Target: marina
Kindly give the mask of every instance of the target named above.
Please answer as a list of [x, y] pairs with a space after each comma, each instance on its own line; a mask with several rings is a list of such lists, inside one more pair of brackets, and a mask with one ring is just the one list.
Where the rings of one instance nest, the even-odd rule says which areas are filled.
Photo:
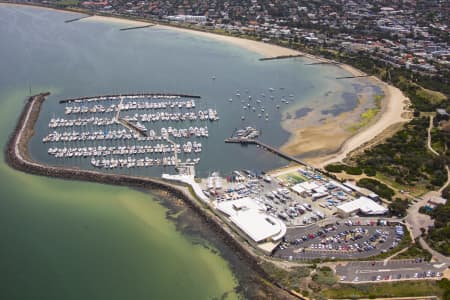
[[[49, 120], [47, 128], [51, 130], [42, 138], [41, 142], [48, 145], [47, 154], [58, 160], [83, 159], [90, 161], [89, 166], [102, 169], [141, 168], [157, 166], [186, 166], [199, 164], [200, 160], [198, 156], [203, 151], [203, 144], [196, 139], [207, 139], [209, 135], [208, 126], [203, 126], [195, 122], [214, 122], [220, 119], [217, 110], [210, 108], [194, 111], [198, 97], [187, 97], [171, 94], [148, 94], [139, 94], [88, 97], [60, 100], [59, 104], [64, 105], [63, 114], [69, 117], [54, 116]], [[155, 126], [162, 122], [171, 122], [179, 126]], [[135, 115], [120, 115], [129, 111], [135, 111]], [[182, 139], [184, 142], [172, 142], [171, 138]], [[188, 127], [180, 124], [188, 122]], [[151, 122], [149, 127], [143, 124]], [[72, 114], [77, 117], [71, 118]]]

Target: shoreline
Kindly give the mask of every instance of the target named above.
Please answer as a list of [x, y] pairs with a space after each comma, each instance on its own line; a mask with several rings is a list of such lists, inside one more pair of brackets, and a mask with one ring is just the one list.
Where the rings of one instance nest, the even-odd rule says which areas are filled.
[[[385, 96], [381, 101], [381, 108], [374, 120], [368, 124], [347, 137], [345, 137], [339, 148], [333, 150], [325, 154], [321, 153], [306, 159], [312, 164], [322, 168], [327, 164], [334, 162], [342, 161], [350, 152], [354, 151], [378, 136], [385, 130], [394, 124], [407, 122], [409, 119], [403, 117], [408, 110], [405, 108], [409, 101], [399, 89], [384, 82], [373, 76], [368, 77], [384, 89]], [[164, 25], [117, 16], [93, 15], [91, 13], [90, 17], [77, 21], [80, 22], [102, 22], [142, 26], [154, 24], [153, 28], [157, 28], [191, 34], [226, 43], [236, 46], [261, 55], [265, 58], [270, 57], [296, 55], [301, 55], [306, 58], [318, 62], [324, 62], [328, 63], [332, 62], [331, 60], [296, 50], [268, 43], [204, 31], [192, 29], [183, 28], [176, 26]], [[50, 7], [32, 4], [21, 4], [17, 3], [1, 2], [0, 4], [16, 6], [28, 6], [89, 15], [87, 12], [65, 9], [58, 9]], [[335, 66], [347, 72], [353, 76], [368, 75], [363, 72], [347, 64], [335, 64]], [[295, 132], [289, 131], [291, 136], [287, 142], [279, 148], [285, 147], [297, 139], [302, 129]], [[326, 131], [326, 125], [322, 128], [318, 127], [316, 130], [321, 130]], [[336, 121], [342, 114], [332, 118]]]
[[397, 88], [384, 82], [373, 76], [369, 77], [377, 82], [383, 88], [384, 98], [381, 102], [381, 108], [374, 120], [351, 136], [343, 143], [337, 152], [320, 157], [311, 159], [311, 163], [321, 168], [331, 163], [342, 162], [351, 152], [355, 151], [376, 138], [382, 135], [385, 130], [396, 124], [402, 124], [407, 122], [412, 119], [404, 116], [410, 111], [406, 108], [410, 105], [410, 100]]
[[[409, 101], [403, 93], [397, 88], [386, 83], [373, 75], [367, 78], [383, 89], [384, 96], [381, 102], [381, 107], [375, 118], [365, 126], [346, 137], [339, 148], [331, 153], [323, 154], [305, 159], [316, 167], [323, 168], [326, 164], [343, 160], [349, 153], [357, 149], [379, 135], [393, 124], [406, 122], [410, 119], [403, 117], [407, 111], [406, 107]], [[271, 57], [297, 55], [301, 55], [306, 58], [318, 62], [324, 62], [329, 63], [333, 61], [327, 59], [303, 52], [268, 43], [209, 32], [172, 26], [156, 24], [153, 28], [175, 31], [194, 35], [230, 44], [260, 55], [265, 58]], [[133, 24], [133, 20], [116, 17], [99, 16], [95, 15], [85, 20], [87, 21], [110, 22], [117, 22], [123, 24]], [[362, 76], [367, 74], [347, 64], [336, 64], [335, 66], [347, 72], [353, 76]], [[291, 136], [289, 140], [279, 148], [285, 147], [293, 137], [295, 139], [296, 133], [289, 131]], [[339, 117], [346, 113], [331, 118], [337, 121]], [[359, 103], [355, 108], [359, 108]]]
[[299, 299], [303, 299], [274, 280], [261, 266], [260, 263], [267, 260], [255, 253], [253, 249], [243, 241], [213, 212], [199, 202], [191, 193], [189, 188], [183, 184], [175, 184], [162, 179], [151, 177], [141, 177], [126, 175], [104, 173], [90, 170], [85, 170], [74, 167], [64, 167], [47, 165], [34, 161], [29, 154], [28, 144], [34, 133], [34, 127], [39, 117], [42, 105], [50, 92], [29, 96], [20, 114], [16, 125], [5, 147], [5, 154], [4, 159], [7, 165], [13, 169], [34, 175], [71, 180], [83, 181], [146, 189], [157, 189], [167, 192], [180, 199], [194, 211], [228, 246], [241, 259], [265, 282], [271, 284], [265, 286], [269, 292], [274, 293], [282, 299], [289, 299], [295, 297]]

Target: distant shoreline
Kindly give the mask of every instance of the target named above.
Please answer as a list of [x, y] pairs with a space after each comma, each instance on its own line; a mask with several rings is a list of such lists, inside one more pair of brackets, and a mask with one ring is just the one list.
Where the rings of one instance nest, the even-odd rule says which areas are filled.
[[[399, 89], [386, 83], [375, 77], [371, 76], [370, 78], [383, 87], [385, 96], [381, 102], [381, 108], [374, 120], [353, 134], [348, 134], [338, 149], [326, 154], [320, 154], [308, 159], [310, 163], [318, 167], [322, 167], [329, 163], [341, 161], [351, 152], [362, 146], [381, 134], [385, 130], [394, 124], [407, 122], [409, 119], [404, 117], [407, 111], [406, 107], [409, 101]], [[309, 59], [319, 62], [332, 62], [330, 60], [306, 53], [276, 45], [242, 38], [218, 34], [210, 32], [158, 24], [152, 28], [159, 28], [192, 34], [231, 44], [266, 57], [297, 55], [301, 55]], [[299, 149], [301, 148], [300, 141], [307, 140], [311, 148], [316, 143], [320, 143], [319, 139], [325, 139], [323, 137], [312, 135], [302, 136], [302, 129], [298, 130], [288, 130], [291, 135], [287, 143], [280, 147], [285, 149], [288, 148], [290, 143], [292, 150], [288, 151], [291, 155], [296, 155], [300, 154]], [[117, 23], [132, 26], [143, 26], [155, 23], [139, 20], [133, 20], [129, 18], [117, 16], [108, 16], [92, 15], [88, 18], [85, 18], [77, 22], [102, 22]], [[88, 14], [81, 11], [63, 9], [58, 9], [50, 7], [33, 4], [19, 4], [6, 2], [1, 2], [0, 4], [18, 6], [28, 6], [54, 10], [84, 14]], [[354, 76], [364, 75], [365, 73], [347, 64], [339, 64], [335, 66], [346, 71]], [[326, 125], [322, 128], [318, 127], [315, 131], [327, 131]], [[333, 136], [325, 137], [329, 142], [333, 142]], [[320, 149], [320, 145], [316, 145], [323, 153], [331, 149]], [[329, 119], [334, 119], [338, 121], [338, 116]], [[335, 138], [334, 144], [339, 143]]]

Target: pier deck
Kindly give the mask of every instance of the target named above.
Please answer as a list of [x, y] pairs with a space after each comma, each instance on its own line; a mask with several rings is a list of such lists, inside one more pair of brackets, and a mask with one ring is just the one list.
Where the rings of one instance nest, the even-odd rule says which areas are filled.
[[87, 18], [91, 17], [91, 15], [85, 15], [87, 16], [83, 16], [67, 20], [63, 21], [66, 23], [70, 23], [81, 20]]
[[339, 80], [342, 79], [347, 79], [360, 78], [369, 77], [373, 75], [364, 74], [366, 75], [347, 76], [337, 77], [335, 78]]
[[285, 59], [301, 57], [305, 57], [304, 56], [303, 54], [299, 54], [297, 55], [284, 55], [280, 56], [268, 57], [261, 58], [258, 60], [263, 61], [276, 60]]
[[255, 139], [243, 138], [240, 138], [233, 137], [225, 139], [225, 143], [236, 143], [244, 145], [247, 144], [251, 144], [258, 145], [263, 148], [285, 159], [313, 169], [315, 169], [314, 167], [299, 159], [295, 157], [283, 152], [276, 148], [260, 141], [260, 140]]
[[148, 28], [156, 25], [152, 24], [147, 24], [149, 25], [137, 26], [131, 27], [121, 28], [120, 31], [125, 31], [139, 29], [141, 29]]
[[341, 64], [340, 62], [330, 61], [319, 61], [321, 62], [306, 63], [305, 65], [313, 66], [316, 65], [337, 65]]

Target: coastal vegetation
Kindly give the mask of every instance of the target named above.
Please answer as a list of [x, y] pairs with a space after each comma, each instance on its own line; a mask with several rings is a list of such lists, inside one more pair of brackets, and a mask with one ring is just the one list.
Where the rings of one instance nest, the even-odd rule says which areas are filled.
[[409, 201], [398, 198], [397, 198], [390, 203], [389, 202], [388, 208], [391, 215], [401, 217], [405, 217], [407, 213], [407, 210], [409, 206]]
[[325, 170], [332, 173], [340, 173], [344, 171], [345, 172], [348, 174], [353, 175], [360, 175], [364, 172], [363, 171], [361, 168], [347, 165], [343, 164], [330, 164], [326, 166], [325, 165]]
[[398, 259], [406, 259], [417, 258], [421, 258], [427, 261], [431, 261], [432, 256], [429, 252], [422, 248], [418, 242], [417, 240], [414, 244], [410, 245], [407, 250], [403, 252], [398, 254], [395, 258]]
[[332, 269], [328, 267], [322, 267], [318, 269], [317, 269], [315, 273], [312, 277], [312, 280], [317, 283], [321, 285], [321, 286], [326, 285], [330, 286], [336, 283], [337, 279]]
[[391, 200], [393, 195], [395, 195], [395, 191], [393, 190], [385, 184], [375, 179], [369, 178], [363, 178], [357, 182], [358, 187], [362, 187], [370, 190], [377, 194], [381, 197], [386, 199]]
[[434, 227], [431, 228], [428, 233], [427, 240], [432, 247], [440, 252], [445, 255], [450, 255], [450, 203], [446, 202], [448, 203], [444, 205], [439, 205], [429, 213], [434, 220]]
[[269, 262], [265, 262], [261, 264], [261, 265], [265, 272], [271, 275], [273, 279], [281, 284], [286, 288], [290, 290], [293, 290], [297, 292], [301, 292], [302, 290], [301, 282], [307, 277], [310, 276], [313, 266], [311, 267], [306, 266], [296, 267], [291, 268], [288, 270], [283, 269], [278, 267], [274, 264]]
[[428, 118], [415, 118], [401, 130], [385, 142], [365, 151], [360, 155], [353, 157], [351, 161], [361, 168], [369, 168], [382, 174], [394, 182], [407, 186], [421, 185], [429, 189], [434, 189], [443, 185], [447, 179], [447, 173], [445, 169], [446, 161], [446, 157], [437, 157], [428, 151], [426, 144], [427, 138]]

